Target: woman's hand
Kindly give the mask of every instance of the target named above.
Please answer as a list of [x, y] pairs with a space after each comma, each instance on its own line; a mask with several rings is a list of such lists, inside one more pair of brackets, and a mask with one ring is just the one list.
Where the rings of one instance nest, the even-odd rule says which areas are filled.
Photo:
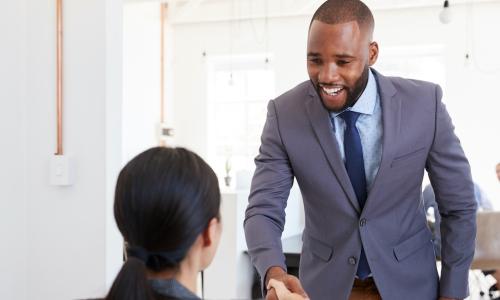
[[278, 300], [309, 300], [309, 298], [307, 298], [299, 294], [295, 293], [293, 293], [289, 290], [287, 288], [283, 282], [275, 279], [270, 279], [267, 288], [268, 290], [273, 289], [274, 289], [278, 298]]

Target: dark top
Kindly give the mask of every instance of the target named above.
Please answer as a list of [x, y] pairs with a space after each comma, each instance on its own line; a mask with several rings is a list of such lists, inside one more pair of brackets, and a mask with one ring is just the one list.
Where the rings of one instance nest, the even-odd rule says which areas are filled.
[[163, 296], [170, 297], [178, 299], [196, 299], [200, 299], [200, 298], [174, 279], [151, 279], [149, 281], [153, 290], [157, 293]]

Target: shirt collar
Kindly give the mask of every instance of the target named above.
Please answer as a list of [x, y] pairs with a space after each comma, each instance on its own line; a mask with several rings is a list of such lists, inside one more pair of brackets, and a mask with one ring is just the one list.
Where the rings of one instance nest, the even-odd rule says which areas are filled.
[[[369, 75], [367, 84], [363, 92], [359, 98], [356, 102], [354, 106], [346, 109], [347, 110], [364, 114], [368, 115], [372, 115], [375, 109], [376, 102], [378, 93], [378, 89], [377, 87], [376, 80], [370, 68], [369, 71]], [[337, 113], [331, 112], [331, 117], [336, 117], [344, 111]]]

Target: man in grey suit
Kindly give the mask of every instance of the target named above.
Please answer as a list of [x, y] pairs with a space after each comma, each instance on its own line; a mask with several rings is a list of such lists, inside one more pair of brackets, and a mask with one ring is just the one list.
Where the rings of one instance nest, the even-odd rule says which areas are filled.
[[[282, 281], [293, 291], [308, 295], [312, 300], [331, 299], [464, 299], [468, 294], [468, 272], [474, 253], [476, 204], [469, 166], [449, 116], [441, 100], [442, 92], [439, 86], [427, 82], [384, 76], [371, 68], [378, 56], [378, 44], [372, 40], [374, 21], [370, 9], [359, 0], [328, 0], [315, 12], [310, 25], [307, 48], [307, 67], [310, 79], [270, 102], [254, 176], [244, 225], [249, 254], [263, 281], [263, 287], [272, 278]], [[281, 246], [281, 235], [285, 222], [285, 206], [294, 177], [300, 186], [305, 210], [305, 224], [299, 274], [300, 280], [286, 273], [285, 261]], [[421, 184], [426, 169], [435, 192], [442, 219], [442, 269], [440, 279], [437, 273], [434, 250], [421, 201]], [[277, 299], [272, 288], [267, 294], [267, 299]]]

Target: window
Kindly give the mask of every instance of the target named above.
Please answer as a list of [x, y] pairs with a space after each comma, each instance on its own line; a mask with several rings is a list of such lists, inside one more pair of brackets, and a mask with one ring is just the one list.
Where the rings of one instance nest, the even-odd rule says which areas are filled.
[[268, 101], [275, 96], [275, 86], [274, 71], [264, 56], [252, 56], [254, 57], [225, 58], [213, 59], [209, 64], [209, 115], [208, 140], [209, 150], [209, 161], [221, 179], [226, 175], [226, 161], [230, 161], [232, 177], [239, 170], [254, 170], [253, 158], [257, 155], [260, 144], [260, 137], [266, 117]]

